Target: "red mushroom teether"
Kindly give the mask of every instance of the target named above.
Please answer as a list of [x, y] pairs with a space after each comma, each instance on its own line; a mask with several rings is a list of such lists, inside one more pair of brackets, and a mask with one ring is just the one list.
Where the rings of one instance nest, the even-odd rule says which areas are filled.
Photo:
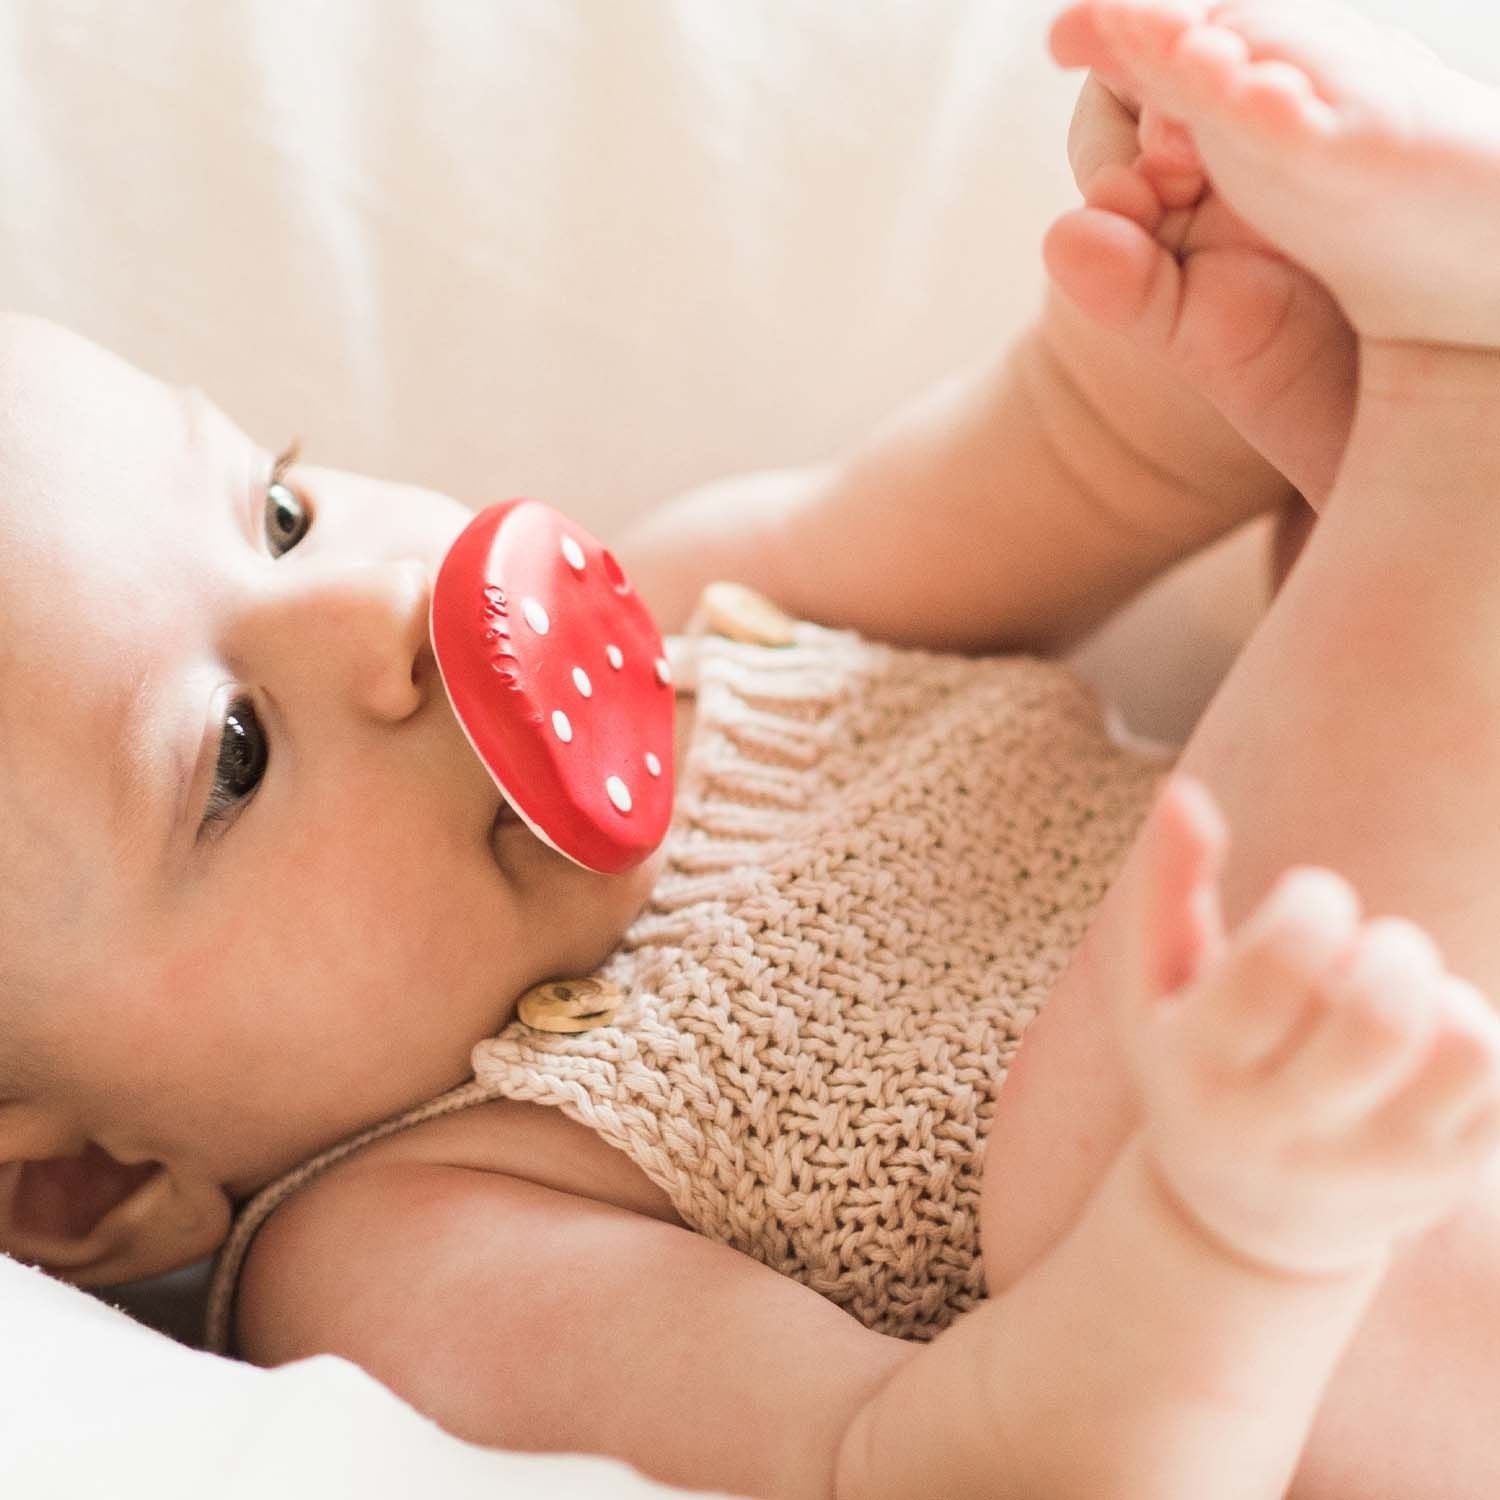
[[494, 504], [476, 515], [454, 542], [439, 567], [432, 593], [429, 629], [441, 678], [460, 725], [506, 799], [539, 838], [586, 869], [615, 874], [639, 864], [662, 842], [670, 822], [673, 789], [674, 697], [660, 633], [612, 555], [580, 526], [538, 501], [519, 499]]

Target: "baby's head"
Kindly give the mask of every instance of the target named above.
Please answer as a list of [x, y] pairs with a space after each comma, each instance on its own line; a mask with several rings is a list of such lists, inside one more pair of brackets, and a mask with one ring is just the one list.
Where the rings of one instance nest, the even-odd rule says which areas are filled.
[[592, 874], [563, 859], [517, 822], [495, 823], [500, 797], [450, 712], [427, 641], [428, 590], [438, 562], [471, 515], [464, 505], [427, 491], [274, 460], [197, 393], [165, 386], [84, 341], [37, 320], [0, 316], [0, 1049], [0, 1247], [87, 1284], [133, 1279], [200, 1256], [223, 1238], [230, 1202], [332, 1140], [438, 1092], [467, 1076], [469, 1048], [504, 1022], [521, 990], [544, 977], [587, 971], [611, 949], [647, 895], [656, 860], [620, 877]]

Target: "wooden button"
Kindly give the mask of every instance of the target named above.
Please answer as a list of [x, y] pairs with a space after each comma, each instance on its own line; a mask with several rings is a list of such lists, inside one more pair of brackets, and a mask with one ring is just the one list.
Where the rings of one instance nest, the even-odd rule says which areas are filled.
[[744, 643], [769, 647], [785, 647], [794, 643], [794, 621], [757, 591], [736, 583], [719, 581], [707, 585], [702, 593], [701, 606], [706, 627], [715, 633]]
[[578, 1033], [610, 1024], [623, 1001], [624, 993], [618, 986], [600, 979], [588, 978], [548, 981], [532, 987], [521, 996], [517, 1008], [518, 1018], [531, 1029], [554, 1033]]

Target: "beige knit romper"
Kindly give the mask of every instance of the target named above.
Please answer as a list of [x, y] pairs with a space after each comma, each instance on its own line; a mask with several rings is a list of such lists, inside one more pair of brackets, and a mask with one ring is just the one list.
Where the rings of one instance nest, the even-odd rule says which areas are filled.
[[979, 1157], [996, 1085], [1105, 890], [1162, 773], [1162, 760], [1125, 749], [1108, 733], [1093, 697], [1063, 666], [1027, 658], [972, 659], [875, 646], [854, 635], [797, 624], [794, 644], [775, 649], [705, 634], [675, 658], [696, 667], [697, 715], [662, 874], [649, 903], [599, 973], [626, 992], [612, 1025], [571, 1036], [534, 1031], [516, 1020], [472, 1051], [473, 1081], [336, 1147], [252, 1199], [221, 1254], [210, 1303], [210, 1347], [227, 1346], [235, 1278], [255, 1228], [297, 1185], [368, 1140], [495, 1096], [553, 1105], [624, 1152], [666, 1193], [688, 1225], [808, 1284], [876, 1331], [928, 1339], [983, 1294], [978, 1237]]

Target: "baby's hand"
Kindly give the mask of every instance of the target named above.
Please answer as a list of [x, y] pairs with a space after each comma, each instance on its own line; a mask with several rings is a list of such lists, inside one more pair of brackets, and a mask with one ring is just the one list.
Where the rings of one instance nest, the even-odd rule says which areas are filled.
[[1143, 108], [1123, 79], [1111, 80], [1097, 69], [1087, 76], [1070, 122], [1068, 145], [1069, 160], [1078, 189], [1087, 198], [1090, 186], [1103, 170], [1125, 168], [1142, 174], [1166, 210], [1191, 208], [1202, 196], [1207, 186], [1200, 159], [1187, 132], [1155, 111]]
[[1342, 1273], [1379, 1263], [1398, 1237], [1423, 1231], [1456, 1209], [1494, 1162], [1500, 1135], [1500, 1023], [1481, 994], [1447, 972], [1433, 943], [1414, 924], [1390, 919], [1363, 920], [1349, 885], [1325, 870], [1301, 870], [1287, 875], [1255, 913], [1227, 939], [1218, 927], [1215, 887], [1224, 834], [1200, 787], [1179, 783], [1169, 787], [1146, 832], [1135, 922], [1137, 961], [1122, 993], [1121, 1026], [1143, 1101], [1143, 1146], [1168, 1192], [1209, 1241], [1269, 1268], [1295, 1274]]
[[1083, 86], [1070, 130], [1069, 160], [1086, 202], [1054, 223], [1043, 247], [1051, 277], [1068, 299], [1102, 327], [1121, 334], [1142, 351], [1141, 379], [1164, 380], [1163, 368], [1213, 405], [1239, 435], [1317, 507], [1332, 487], [1352, 427], [1357, 375], [1356, 337], [1331, 296], [1316, 280], [1284, 258], [1232, 211], [1212, 187], [1186, 131], [1159, 113], [1143, 112], [1126, 79], [1109, 69], [1109, 52], [1089, 33], [1091, 10], [1078, 5], [1061, 16], [1051, 36], [1054, 55], [1066, 65], [1096, 65]]

